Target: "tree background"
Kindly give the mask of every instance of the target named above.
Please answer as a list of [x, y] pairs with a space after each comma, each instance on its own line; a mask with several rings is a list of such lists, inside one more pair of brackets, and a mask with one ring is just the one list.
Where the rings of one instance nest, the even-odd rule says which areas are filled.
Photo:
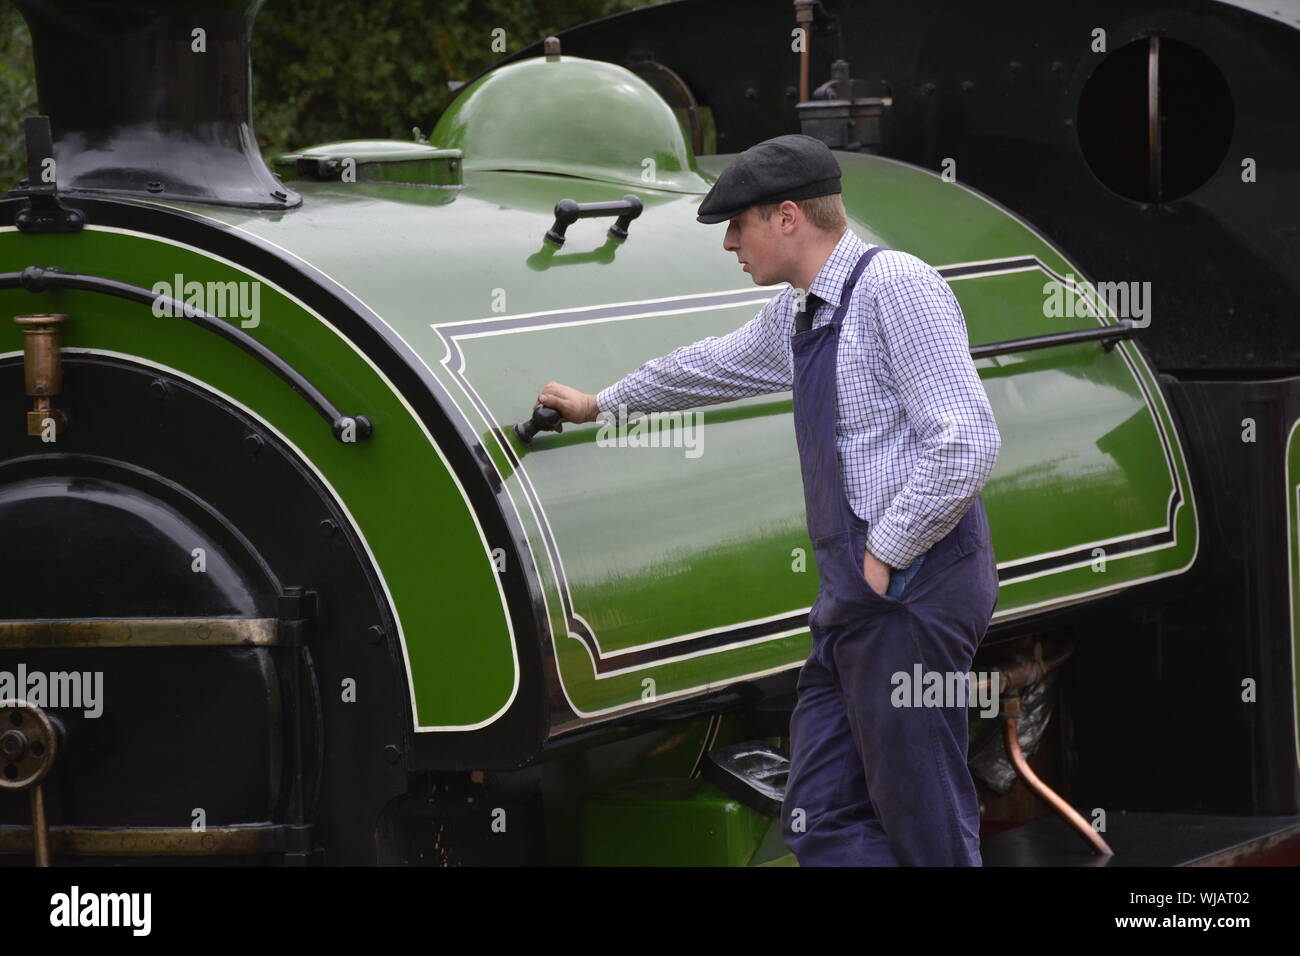
[[[645, 0], [558, 0], [539, 5], [535, 0], [354, 0], [340, 3], [323, 0], [269, 0], [253, 25], [253, 125], [265, 157], [322, 142], [366, 138], [410, 139], [413, 125], [427, 134], [454, 96], [447, 82], [467, 80], [507, 56], [562, 29], [648, 4]], [[0, 0], [0, 189], [12, 188], [26, 174], [21, 120], [39, 113], [29, 34], [23, 18], [8, 0]], [[493, 29], [505, 29], [505, 53], [492, 51]]]

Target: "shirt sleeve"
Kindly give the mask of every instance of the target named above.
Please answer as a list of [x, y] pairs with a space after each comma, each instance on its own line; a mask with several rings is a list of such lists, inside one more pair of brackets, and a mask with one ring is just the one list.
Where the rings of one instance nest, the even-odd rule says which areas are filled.
[[988, 398], [969, 353], [969, 338], [959, 304], [943, 277], [932, 269], [927, 272], [897, 274], [884, 279], [876, 295], [878, 332], [883, 354], [911, 426], [923, 446], [911, 476], [869, 533], [868, 547], [872, 554], [893, 568], [906, 568], [952, 529], [969, 508], [992, 472], [1001, 444], [1000, 434]]
[[775, 295], [755, 317], [728, 335], [709, 337], [649, 361], [597, 394], [598, 411], [616, 413], [620, 404], [626, 405], [629, 416], [652, 412], [680, 410], [740, 398], [792, 389], [792, 362], [789, 345], [789, 328], [782, 337], [780, 317], [789, 292]]

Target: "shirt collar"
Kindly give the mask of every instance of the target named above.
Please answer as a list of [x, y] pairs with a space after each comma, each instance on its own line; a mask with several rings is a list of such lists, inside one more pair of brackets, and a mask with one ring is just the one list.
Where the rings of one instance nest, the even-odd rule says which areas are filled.
[[866, 243], [854, 234], [851, 229], [846, 228], [832, 252], [812, 283], [808, 291], [832, 306], [838, 308], [845, 278], [849, 275], [858, 258], [867, 248]]

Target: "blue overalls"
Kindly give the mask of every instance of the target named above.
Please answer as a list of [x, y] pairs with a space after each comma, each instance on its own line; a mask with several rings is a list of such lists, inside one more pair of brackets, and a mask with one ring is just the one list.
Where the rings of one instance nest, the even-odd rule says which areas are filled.
[[801, 865], [980, 865], [978, 797], [967, 764], [967, 706], [893, 706], [896, 674], [913, 681], [915, 664], [930, 672], [966, 674], [991, 617], [998, 595], [997, 572], [985, 510], [979, 495], [952, 531], [933, 545], [899, 597], [877, 593], [862, 575], [869, 523], [854, 512], [845, 493], [836, 442], [837, 403], [836, 364], [840, 327], [858, 278], [880, 246], [863, 253], [844, 286], [840, 305], [830, 322], [793, 335], [793, 408], [806, 502], [807, 523], [820, 575], [820, 589], [809, 616], [813, 647], [797, 681], [798, 700], [790, 722], [791, 762], [782, 817], [783, 837]]

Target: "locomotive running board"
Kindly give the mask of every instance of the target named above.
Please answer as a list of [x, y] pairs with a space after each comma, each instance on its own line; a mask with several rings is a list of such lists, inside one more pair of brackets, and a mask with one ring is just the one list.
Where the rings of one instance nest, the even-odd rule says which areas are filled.
[[1047, 817], [981, 840], [981, 854], [984, 866], [1135, 866], [1158, 867], [1191, 866], [1292, 865], [1300, 864], [1300, 816], [1228, 816], [1174, 813], [1110, 812], [1105, 837], [1116, 853], [1111, 857], [1096, 856], [1078, 839], [1077, 833], [1058, 817]]
[[208, 647], [219, 646], [273, 646], [280, 643], [279, 621], [272, 618], [213, 618], [78, 619], [22, 620], [0, 621], [0, 650], [50, 648], [160, 647], [172, 646]]
[[789, 756], [761, 740], [752, 740], [710, 750], [702, 767], [702, 776], [725, 793], [755, 811], [774, 818], [779, 816], [784, 797], [790, 764]]

